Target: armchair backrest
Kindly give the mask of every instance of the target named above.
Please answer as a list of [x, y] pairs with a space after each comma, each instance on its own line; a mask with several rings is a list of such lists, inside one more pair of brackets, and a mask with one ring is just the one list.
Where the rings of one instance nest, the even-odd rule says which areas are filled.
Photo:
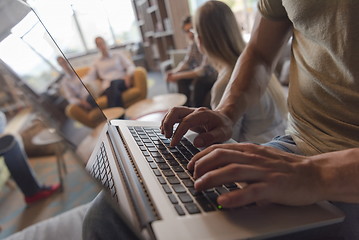
[[89, 72], [90, 68], [91, 67], [83, 67], [79, 68], [76, 68], [75, 71], [80, 78], [81, 79]]
[[140, 96], [138, 96], [142, 99], [145, 99], [147, 96], [147, 87], [148, 89], [147, 82], [147, 71], [142, 67], [136, 67], [134, 74], [134, 83], [133, 87], [139, 89], [140, 91]]

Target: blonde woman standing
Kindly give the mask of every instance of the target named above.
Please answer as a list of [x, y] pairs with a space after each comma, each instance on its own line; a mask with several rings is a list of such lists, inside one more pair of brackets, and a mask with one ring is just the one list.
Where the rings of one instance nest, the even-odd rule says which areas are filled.
[[[206, 55], [216, 68], [219, 74], [217, 79], [211, 91], [211, 106], [213, 110], [218, 106], [229, 82], [236, 63], [245, 46], [238, 24], [232, 11], [225, 3], [217, 1], [208, 1], [199, 8], [196, 12], [194, 22], [195, 29], [194, 31], [196, 41], [200, 50]], [[283, 134], [286, 127], [287, 117], [286, 101], [280, 85], [275, 76], [273, 75], [265, 92], [258, 103], [247, 109], [245, 113], [234, 126], [232, 138], [236, 141], [262, 143], [269, 141], [274, 137]]]

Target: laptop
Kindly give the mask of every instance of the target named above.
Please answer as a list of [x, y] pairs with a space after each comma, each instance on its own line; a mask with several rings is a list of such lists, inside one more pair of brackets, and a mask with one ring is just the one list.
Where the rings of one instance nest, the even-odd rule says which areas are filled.
[[240, 189], [240, 184], [231, 183], [198, 193], [193, 189], [193, 177], [186, 167], [189, 159], [200, 150], [191, 145], [196, 133], [188, 132], [177, 147], [169, 147], [170, 140], [165, 138], [160, 132], [158, 122], [147, 122], [124, 120], [111, 120], [105, 125], [87, 165], [87, 170], [107, 187], [113, 199], [132, 225], [141, 232], [145, 229], [145, 236], [152, 236], [156, 239], [259, 239], [277, 236], [335, 223], [342, 221], [344, 217], [340, 211], [328, 202], [324, 202], [302, 207], [292, 207], [272, 204], [267, 206], [260, 206], [252, 205], [234, 209], [223, 209], [216, 202], [217, 195], [226, 192]]
[[[115, 206], [120, 218], [142, 239], [263, 239], [332, 224], [343, 221], [344, 216], [340, 210], [327, 202], [322, 202], [308, 206], [298, 207], [293, 207], [278, 205], [257, 206], [253, 205], [232, 209], [224, 209], [216, 203], [216, 198], [221, 194], [229, 191], [240, 190], [241, 186], [236, 183], [231, 183], [201, 192], [196, 192], [193, 186], [194, 181], [191, 174], [186, 167], [193, 155], [200, 151], [192, 145], [195, 133], [189, 131], [176, 147], [169, 147], [170, 140], [165, 138], [159, 131], [160, 122], [147, 122], [124, 120], [113, 120], [107, 119], [96, 144], [86, 166], [86, 170], [99, 182]], [[24, 9], [24, 16], [32, 10]], [[26, 8], [25, 4], [18, 2], [22, 7]], [[11, 69], [11, 64], [7, 63]]]

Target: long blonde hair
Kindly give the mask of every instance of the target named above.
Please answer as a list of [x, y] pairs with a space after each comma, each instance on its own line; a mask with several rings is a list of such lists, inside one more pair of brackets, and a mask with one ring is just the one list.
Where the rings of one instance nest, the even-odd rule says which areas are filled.
[[209, 58], [213, 61], [218, 61], [223, 64], [224, 63], [234, 68], [236, 61], [245, 48], [245, 44], [235, 17], [232, 11], [225, 3], [218, 1], [208, 1], [201, 6], [196, 12], [194, 20], [194, 25], [197, 33], [201, 39], [201, 44]]
[[[199, 8], [197, 10], [194, 19], [195, 30], [200, 38], [200, 42], [211, 62], [215, 64], [226, 64], [233, 70], [240, 55], [243, 51], [246, 45], [244, 41], [235, 17], [231, 9], [225, 3], [218, 1], [208, 1]], [[287, 118], [287, 106], [283, 91], [279, 82], [273, 73], [268, 84], [268, 90], [281, 113], [282, 117]]]

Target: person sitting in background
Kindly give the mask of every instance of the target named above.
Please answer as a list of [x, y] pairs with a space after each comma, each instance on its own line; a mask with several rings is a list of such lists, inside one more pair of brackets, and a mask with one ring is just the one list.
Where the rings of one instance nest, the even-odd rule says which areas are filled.
[[[169, 82], [177, 82], [178, 92], [184, 94], [187, 98], [187, 102], [184, 104], [187, 106], [199, 107], [209, 105], [205, 101], [216, 79], [217, 73], [213, 67], [209, 63], [208, 59], [200, 53], [196, 44], [194, 41], [194, 35], [192, 32], [192, 17], [187, 17], [183, 22], [182, 26], [183, 30], [187, 35], [190, 42], [187, 51], [186, 55], [183, 61], [179, 63], [177, 67], [167, 72], [166, 81]], [[193, 86], [192, 92], [191, 90], [191, 86]]]
[[[208, 56], [211, 62], [213, 62], [219, 74], [211, 90], [211, 108], [215, 109], [219, 104], [225, 91], [238, 58], [245, 48], [245, 44], [235, 17], [230, 8], [224, 3], [216, 1], [209, 1], [202, 5], [196, 12], [194, 20], [195, 34], [195, 39], [201, 52]], [[277, 79], [273, 74], [269, 83], [268, 87], [260, 98], [259, 102], [247, 108], [241, 118], [234, 124], [232, 138], [237, 141], [246, 142], [263, 143], [269, 141], [274, 137], [283, 134], [286, 127], [287, 117], [286, 101], [283, 93], [283, 89]]]
[[87, 99], [91, 99], [91, 96], [89, 96], [88, 92], [79, 79], [76, 74], [65, 59], [61, 56], [58, 56], [57, 59], [58, 64], [61, 66], [63, 70], [65, 75], [61, 83], [65, 97], [70, 104], [75, 104], [80, 106], [87, 110], [90, 110], [93, 106], [89, 103], [93, 101]]
[[[95, 40], [96, 45], [100, 52], [101, 57], [95, 61], [89, 72], [82, 81], [87, 82], [94, 81], [100, 79], [102, 82], [101, 91], [101, 95], [107, 96], [108, 102], [108, 107], [123, 107], [123, 102], [121, 97], [121, 93], [133, 85], [133, 75], [135, 70], [135, 66], [127, 57], [120, 53], [110, 53], [107, 47], [105, 40], [101, 37], [97, 37]], [[97, 104], [93, 101], [90, 105], [94, 106]]]
[[30, 204], [38, 201], [50, 196], [60, 189], [61, 185], [59, 184], [55, 184], [50, 186], [40, 185], [35, 176], [27, 161], [27, 157], [20, 139], [8, 134], [2, 135], [4, 131], [6, 124], [6, 117], [4, 113], [0, 111], [0, 157], [4, 157], [5, 163], [12, 177], [24, 195], [25, 203]]

